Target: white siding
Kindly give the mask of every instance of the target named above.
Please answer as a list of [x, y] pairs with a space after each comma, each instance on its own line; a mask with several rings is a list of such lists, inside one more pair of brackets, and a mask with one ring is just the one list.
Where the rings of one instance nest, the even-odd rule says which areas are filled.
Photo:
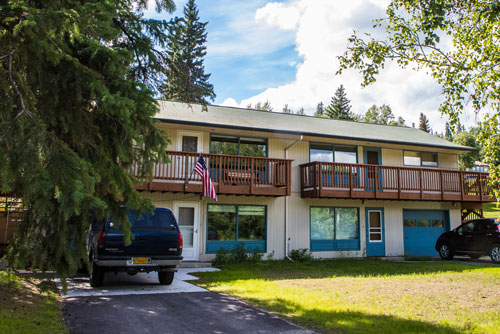
[[448, 169], [458, 169], [458, 156], [453, 154], [438, 153], [438, 160], [439, 168]]
[[382, 151], [382, 165], [391, 166], [403, 166], [403, 150], [387, 149], [383, 148]]

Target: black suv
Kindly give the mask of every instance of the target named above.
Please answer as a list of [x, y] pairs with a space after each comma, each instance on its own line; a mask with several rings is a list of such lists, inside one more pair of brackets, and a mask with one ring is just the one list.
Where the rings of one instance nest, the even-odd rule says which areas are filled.
[[90, 285], [94, 287], [102, 285], [105, 272], [126, 272], [133, 275], [139, 272], [146, 272], [157, 271], [160, 284], [171, 284], [177, 267], [182, 261], [182, 255], [183, 240], [176, 219], [170, 209], [156, 207], [153, 214], [142, 214], [139, 218], [134, 210], [129, 210], [128, 217], [131, 224], [132, 243], [125, 247], [123, 234], [114, 226], [112, 218], [105, 221], [96, 221], [92, 226], [89, 241], [89, 257], [92, 267], [90, 275]]
[[436, 243], [435, 248], [439, 253], [441, 258], [449, 260], [456, 254], [468, 255], [472, 258], [478, 258], [483, 255], [489, 255], [494, 263], [500, 264], [500, 220], [491, 218], [484, 218], [475, 220], [468, 221], [451, 231], [441, 234]]

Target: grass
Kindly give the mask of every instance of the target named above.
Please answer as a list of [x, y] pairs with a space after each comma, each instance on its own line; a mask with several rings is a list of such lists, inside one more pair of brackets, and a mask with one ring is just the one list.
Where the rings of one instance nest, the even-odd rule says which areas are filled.
[[56, 295], [54, 292], [55, 286], [43, 282], [38, 284], [37, 280], [17, 276], [0, 270], [0, 333], [11, 334], [29, 334], [33, 333], [40, 334], [50, 334], [68, 333], [61, 313]]
[[453, 262], [393, 262], [371, 259], [341, 259], [335, 260], [295, 263], [280, 261], [267, 261], [255, 264], [225, 266], [221, 272], [196, 273], [200, 278], [199, 285], [211, 290], [236, 296], [264, 309], [277, 313], [299, 324], [324, 333], [499, 333], [500, 322], [500, 267], [492, 265], [470, 265]]
[[483, 205], [483, 209], [484, 217], [489, 218], [499, 218], [500, 216], [500, 208], [497, 208], [497, 203], [495, 202], [491, 203], [484, 203]]

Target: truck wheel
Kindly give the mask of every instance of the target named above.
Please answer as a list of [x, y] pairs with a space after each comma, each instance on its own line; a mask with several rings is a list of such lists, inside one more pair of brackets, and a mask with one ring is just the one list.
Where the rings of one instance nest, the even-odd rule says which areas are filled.
[[454, 253], [452, 249], [449, 245], [449, 244], [445, 242], [446, 243], [441, 244], [441, 245], [439, 248], [439, 254], [442, 259], [449, 260], [453, 259], [454, 255]]
[[93, 256], [91, 259], [92, 266], [92, 270], [89, 277], [90, 285], [92, 287], [98, 287], [102, 286], [104, 277], [104, 270], [100, 267], [93, 261]]
[[168, 271], [159, 271], [158, 274], [159, 281], [161, 285], [169, 285], [173, 282], [174, 276], [174, 272]]
[[497, 264], [500, 264], [500, 244], [497, 244], [493, 245], [490, 251], [490, 256], [493, 262]]

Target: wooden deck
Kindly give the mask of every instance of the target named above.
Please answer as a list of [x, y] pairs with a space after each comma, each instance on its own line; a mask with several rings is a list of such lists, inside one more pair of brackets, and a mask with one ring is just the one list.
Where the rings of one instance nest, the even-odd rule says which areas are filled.
[[361, 199], [406, 200], [433, 201], [482, 202], [492, 202], [497, 200], [490, 193], [487, 183], [488, 173], [470, 172], [432, 168], [422, 168], [386, 166], [321, 162], [311, 162], [300, 166], [301, 188], [301, 195], [305, 198], [328, 198]]
[[[272, 196], [274, 197], [291, 195], [291, 160], [270, 158], [211, 154], [203, 154], [206, 163], [217, 194], [240, 195]], [[202, 193], [202, 181], [199, 175], [194, 172], [194, 168], [199, 157], [199, 153], [172, 151], [167, 151], [167, 155], [170, 161], [169, 163], [159, 163], [155, 165], [153, 175], [142, 184], [136, 186], [136, 190], [147, 191]]]

